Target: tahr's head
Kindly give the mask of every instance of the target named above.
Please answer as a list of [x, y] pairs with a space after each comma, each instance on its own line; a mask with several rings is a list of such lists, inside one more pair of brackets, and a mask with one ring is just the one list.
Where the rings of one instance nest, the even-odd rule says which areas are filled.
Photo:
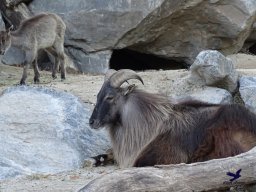
[[102, 87], [97, 96], [97, 100], [96, 105], [92, 114], [89, 121], [90, 127], [94, 129], [97, 129], [104, 126], [113, 125], [119, 122], [120, 116], [120, 111], [126, 100], [128, 96], [133, 90], [135, 87], [135, 85], [130, 85], [125, 87], [121, 87], [121, 85], [131, 79], [135, 79], [139, 80], [143, 84], [142, 78], [135, 72], [131, 70], [125, 69], [117, 71], [113, 70], [109, 70], [106, 75], [104, 83]]

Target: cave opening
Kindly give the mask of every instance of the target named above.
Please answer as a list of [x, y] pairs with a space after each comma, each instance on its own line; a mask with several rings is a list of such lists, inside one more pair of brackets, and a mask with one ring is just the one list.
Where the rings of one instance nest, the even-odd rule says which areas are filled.
[[248, 50], [250, 54], [256, 55], [256, 43], [254, 44], [250, 47], [249, 48]]
[[189, 67], [184, 63], [168, 59], [153, 55], [154, 54], [147, 54], [125, 48], [125, 49], [114, 49], [110, 60], [109, 68], [117, 70], [122, 69], [131, 69], [136, 71], [153, 70], [161, 70], [159, 69], [166, 70], [185, 69]]

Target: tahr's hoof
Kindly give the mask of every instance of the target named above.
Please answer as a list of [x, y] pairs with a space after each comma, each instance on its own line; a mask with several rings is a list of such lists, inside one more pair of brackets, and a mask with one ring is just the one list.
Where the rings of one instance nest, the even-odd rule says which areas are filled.
[[95, 161], [94, 166], [97, 166], [95, 167], [99, 166], [103, 166], [107, 164], [107, 155], [105, 154], [101, 154], [103, 155], [94, 156], [96, 157], [90, 157], [93, 158]]
[[112, 154], [102, 154], [97, 156], [91, 157], [91, 158], [95, 160], [94, 166], [103, 166], [111, 164], [114, 164], [115, 163], [114, 158]]
[[19, 85], [26, 85], [25, 81], [21, 80]]
[[39, 84], [40, 82], [40, 80], [39, 79], [35, 79], [34, 77], [34, 82], [35, 84]]
[[52, 75], [52, 78], [55, 79], [58, 77], [56, 75]]

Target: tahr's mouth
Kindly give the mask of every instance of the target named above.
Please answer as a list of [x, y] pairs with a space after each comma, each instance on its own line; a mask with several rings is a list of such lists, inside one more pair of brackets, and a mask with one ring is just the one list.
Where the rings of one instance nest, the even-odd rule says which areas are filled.
[[89, 123], [90, 127], [93, 129], [98, 129], [103, 128], [102, 124], [98, 121], [94, 120], [90, 120]]

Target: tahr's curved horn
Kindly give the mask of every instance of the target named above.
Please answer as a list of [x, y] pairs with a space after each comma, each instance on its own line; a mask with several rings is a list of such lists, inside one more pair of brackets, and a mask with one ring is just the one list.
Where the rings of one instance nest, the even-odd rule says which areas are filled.
[[142, 79], [135, 71], [127, 69], [123, 69], [121, 70], [120, 70], [116, 72], [110, 76], [109, 81], [111, 86], [117, 88], [121, 86], [124, 82], [131, 79], [135, 79], [139, 80], [143, 85], [144, 83]]
[[116, 73], [116, 70], [112, 69], [110, 69], [105, 73], [104, 82], [108, 81], [111, 76], [115, 73]]

